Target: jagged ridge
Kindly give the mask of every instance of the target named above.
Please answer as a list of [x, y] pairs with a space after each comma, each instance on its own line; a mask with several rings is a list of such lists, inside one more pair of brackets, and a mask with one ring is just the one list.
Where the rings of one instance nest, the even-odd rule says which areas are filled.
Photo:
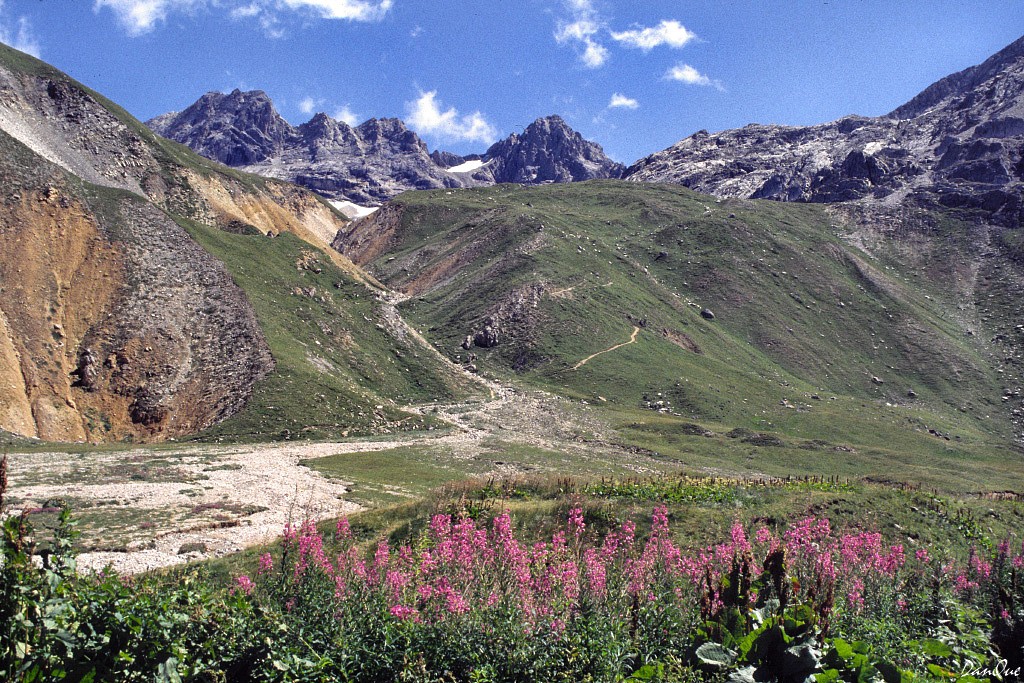
[[1021, 198], [1024, 173], [1024, 41], [1018, 40], [982, 64], [941, 80], [887, 116], [872, 118], [851, 116], [817, 126], [795, 127], [756, 124], [715, 134], [701, 131], [669, 148], [639, 161], [626, 171], [625, 177], [635, 181], [679, 183], [716, 196], [762, 198], [790, 201], [833, 202], [858, 200], [892, 206], [910, 196], [920, 201], [951, 207], [977, 209], [1006, 224], [1016, 223], [1024, 216]]
[[[438, 150], [430, 154], [425, 143], [399, 119], [371, 119], [354, 128], [322, 113], [294, 128], [277, 113], [269, 97], [261, 91], [243, 92], [236, 90], [228, 94], [208, 93], [182, 112], [162, 115], [147, 122], [155, 132], [187, 145], [204, 156], [258, 174], [292, 181], [336, 200], [345, 200], [360, 204], [377, 204], [407, 190], [485, 186], [505, 182], [535, 184], [619, 177], [624, 167], [607, 158], [599, 145], [586, 141], [557, 115], [538, 119], [522, 132], [492, 145], [484, 155], [461, 156]], [[449, 170], [473, 159], [482, 163], [467, 172]]]

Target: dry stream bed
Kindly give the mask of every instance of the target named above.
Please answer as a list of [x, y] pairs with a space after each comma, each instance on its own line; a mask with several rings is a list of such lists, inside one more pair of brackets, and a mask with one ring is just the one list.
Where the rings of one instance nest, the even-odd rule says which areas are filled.
[[[79, 566], [88, 569], [112, 568], [119, 573], [135, 573], [226, 554], [274, 540], [290, 521], [328, 518], [422, 494], [432, 486], [455, 479], [566, 471], [600, 474], [660, 473], [666, 464], [607, 445], [607, 428], [586, 410], [543, 392], [522, 394], [503, 388], [492, 399], [475, 403], [420, 407], [452, 423], [451, 430], [333, 443], [282, 443], [226, 446], [190, 445], [80, 452], [21, 452], [9, 454], [8, 513], [64, 501], [72, 507], [82, 532]], [[318, 461], [331, 464], [318, 469]]]

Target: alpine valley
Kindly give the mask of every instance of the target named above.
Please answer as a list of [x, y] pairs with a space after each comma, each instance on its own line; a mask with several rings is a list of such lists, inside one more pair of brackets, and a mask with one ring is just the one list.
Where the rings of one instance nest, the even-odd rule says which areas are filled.
[[[398, 118], [380, 118], [352, 126], [321, 113], [293, 127], [262, 91], [207, 93], [186, 109], [141, 123], [113, 102], [35, 58], [0, 44], [0, 436], [11, 452], [0, 487], [0, 505], [15, 510], [83, 509], [80, 566], [138, 572], [213, 558], [212, 574], [255, 572], [256, 550], [286, 524], [361, 511], [337, 538], [424, 548], [437, 532], [430, 514], [482, 525], [506, 508], [522, 516], [516, 532], [552, 533], [564, 512], [604, 534], [636, 515], [640, 505], [666, 504], [695, 548], [747, 524], [782, 528], [817, 515], [858, 531], [877, 529], [893, 542], [974, 558], [1022, 528], [1024, 484], [1024, 37], [979, 65], [942, 79], [884, 117], [849, 116], [808, 128], [758, 124], [715, 133], [703, 131], [625, 167], [552, 114], [470, 156], [431, 149]], [[382, 606], [379, 623], [400, 624], [378, 642], [316, 632], [287, 605], [275, 627], [218, 649], [250, 667], [195, 680], [341, 680], [342, 661], [323, 653], [351, 645], [353, 672], [399, 641], [418, 654], [386, 660], [416, 680], [548, 680], [490, 675], [470, 665], [418, 679], [433, 657], [419, 642], [424, 623]], [[622, 677], [566, 675], [567, 680], [800, 680], [821, 672], [852, 645], [837, 645], [826, 612], [799, 678], [773, 678], [753, 665], [758, 651], [709, 617], [693, 630], [724, 650], [621, 645]], [[951, 626], [897, 663], [927, 672], [933, 654], [952, 672], [968, 640]], [[632, 621], [587, 628], [646, 643], [680, 625], [670, 620], [641, 624], [646, 597], [632, 597]], [[726, 569], [714, 599], [752, 607], [749, 551]], [[239, 608], [222, 628], [280, 608], [246, 603], [251, 587], [240, 581], [223, 603]], [[765, 627], [795, 649], [791, 624], [757, 612], [729, 622], [734, 629]], [[373, 615], [393, 575], [373, 564], [362, 605]], [[864, 619], [859, 639], [887, 644], [902, 631]], [[568, 634], [597, 607], [566, 593]], [[795, 575], [775, 587], [776, 603], [780, 616], [801, 586]], [[260, 561], [260, 573], [296, 560], [287, 542]], [[358, 617], [302, 594], [298, 609]], [[653, 662], [694, 677], [637, 677]], [[578, 522], [568, 546], [581, 563], [587, 537]], [[993, 616], [982, 640], [1009, 653]], [[576, 646], [554, 626], [544, 652]], [[613, 651], [580, 644], [566, 663]], [[878, 662], [875, 676], [815, 680], [901, 680]], [[355, 593], [328, 579], [325, 603]], [[474, 626], [450, 642], [490, 633]], [[377, 563], [397, 562], [384, 545]], [[374, 672], [350, 680], [393, 680]], [[1006, 629], [1024, 629], [1024, 611]], [[287, 658], [273, 648], [295, 641]]]

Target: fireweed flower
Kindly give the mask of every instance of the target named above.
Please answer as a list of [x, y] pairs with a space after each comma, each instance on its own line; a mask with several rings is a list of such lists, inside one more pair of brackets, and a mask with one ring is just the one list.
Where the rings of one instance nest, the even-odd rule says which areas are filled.
[[569, 531], [578, 539], [581, 537], [585, 529], [585, 523], [582, 508], [578, 507], [571, 509], [569, 513], [568, 524]]
[[389, 611], [392, 616], [402, 621], [409, 620], [418, 620], [419, 616], [419, 612], [414, 608], [397, 604], [390, 607]]
[[747, 539], [746, 533], [742, 524], [737, 520], [733, 525], [730, 532], [733, 548], [735, 553], [743, 553], [751, 551], [751, 546]]
[[669, 524], [667, 510], [666, 506], [662, 505], [655, 507], [652, 514], [651, 535], [656, 536], [667, 535], [669, 532]]
[[[510, 512], [504, 510], [484, 526], [466, 516], [434, 515], [415, 548], [405, 545], [393, 548], [383, 539], [368, 555], [366, 548], [345, 541], [334, 563], [327, 560], [321, 536], [312, 522], [285, 527], [284, 578], [298, 582], [320, 577], [329, 581], [309, 583], [310, 587], [326, 586], [325, 598], [357, 607], [378, 605], [385, 619], [423, 623], [479, 617], [487, 610], [514, 610], [525, 634], [550, 630], [556, 622], [571, 629], [580, 615], [594, 608], [605, 614], [626, 614], [642, 605], [644, 610], [689, 609], [694, 618], [717, 618], [725, 610], [723, 581], [736, 565], [752, 579], [761, 573], [765, 553], [777, 555], [773, 571], [780, 575], [776, 589], [813, 608], [826, 624], [834, 612], [859, 612], [885, 605], [905, 612], [906, 604], [897, 592], [908, 557], [903, 545], [884, 546], [880, 533], [854, 532], [834, 537], [828, 520], [807, 516], [775, 536], [764, 525], [749, 531], [739, 521], [732, 523], [725, 543], [686, 553], [671, 540], [667, 506], [659, 505], [652, 510], [649, 532], [643, 542], [637, 542], [637, 526], [628, 520], [602, 537], [587, 528], [581, 506], [571, 508], [548, 542], [529, 543], [517, 538]], [[965, 566], [949, 569], [961, 594], [999, 574], [988, 559], [975, 552]], [[268, 553], [258, 559], [258, 577], [275, 571], [272, 557]], [[351, 540], [349, 521], [339, 520], [334, 530], [337, 541]], [[909, 559], [912, 566], [931, 562], [926, 550], [920, 549]], [[1003, 567], [1024, 560], [1024, 554], [1012, 557], [1006, 544]], [[249, 592], [240, 576], [231, 590]], [[281, 597], [290, 600], [308, 595], [297, 591]], [[760, 599], [752, 593], [750, 607]]]
[[597, 597], [602, 597], [605, 593], [607, 585], [607, 571], [600, 554], [595, 548], [589, 548], [585, 550], [583, 560], [590, 593]]
[[865, 605], [863, 594], [864, 588], [864, 583], [859, 579], [854, 579], [852, 583], [850, 592], [848, 594], [848, 603], [851, 609], [857, 612], [861, 611]]
[[254, 582], [246, 575], [240, 575], [235, 578], [235, 585], [230, 592], [233, 593], [237, 591], [247, 595], [251, 594], [255, 588]]
[[983, 579], [987, 579], [991, 575], [992, 565], [982, 555], [978, 554], [976, 548], [972, 546], [969, 558], [969, 567], [973, 570], [976, 577]]

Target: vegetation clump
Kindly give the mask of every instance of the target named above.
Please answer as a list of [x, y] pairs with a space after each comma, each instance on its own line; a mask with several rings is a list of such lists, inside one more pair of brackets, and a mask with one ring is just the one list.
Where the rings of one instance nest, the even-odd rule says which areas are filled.
[[1020, 665], [1019, 644], [1024, 634], [1024, 548], [1006, 541], [990, 549], [973, 545], [964, 557], [887, 541], [875, 530], [834, 528], [827, 517], [809, 516], [782, 527], [734, 522], [726, 540], [689, 550], [673, 539], [668, 507], [655, 504], [648, 523], [613, 521], [577, 503], [553, 519], [547, 532], [522, 528], [511, 511], [439, 512], [422, 521], [400, 541], [394, 536], [363, 544], [346, 517], [328, 534], [311, 522], [289, 525], [276, 549], [259, 555], [251, 571], [235, 574], [228, 585], [192, 572], [177, 576], [123, 579], [109, 573], [76, 576], [72, 543], [75, 523], [66, 509], [60, 510], [53, 541], [44, 547], [33, 543], [31, 518], [42, 511], [27, 511], [4, 520], [0, 574], [0, 677], [13, 681], [67, 680], [392, 681], [654, 680], [833, 681], [981, 680], [983, 671], [1011, 671]]

